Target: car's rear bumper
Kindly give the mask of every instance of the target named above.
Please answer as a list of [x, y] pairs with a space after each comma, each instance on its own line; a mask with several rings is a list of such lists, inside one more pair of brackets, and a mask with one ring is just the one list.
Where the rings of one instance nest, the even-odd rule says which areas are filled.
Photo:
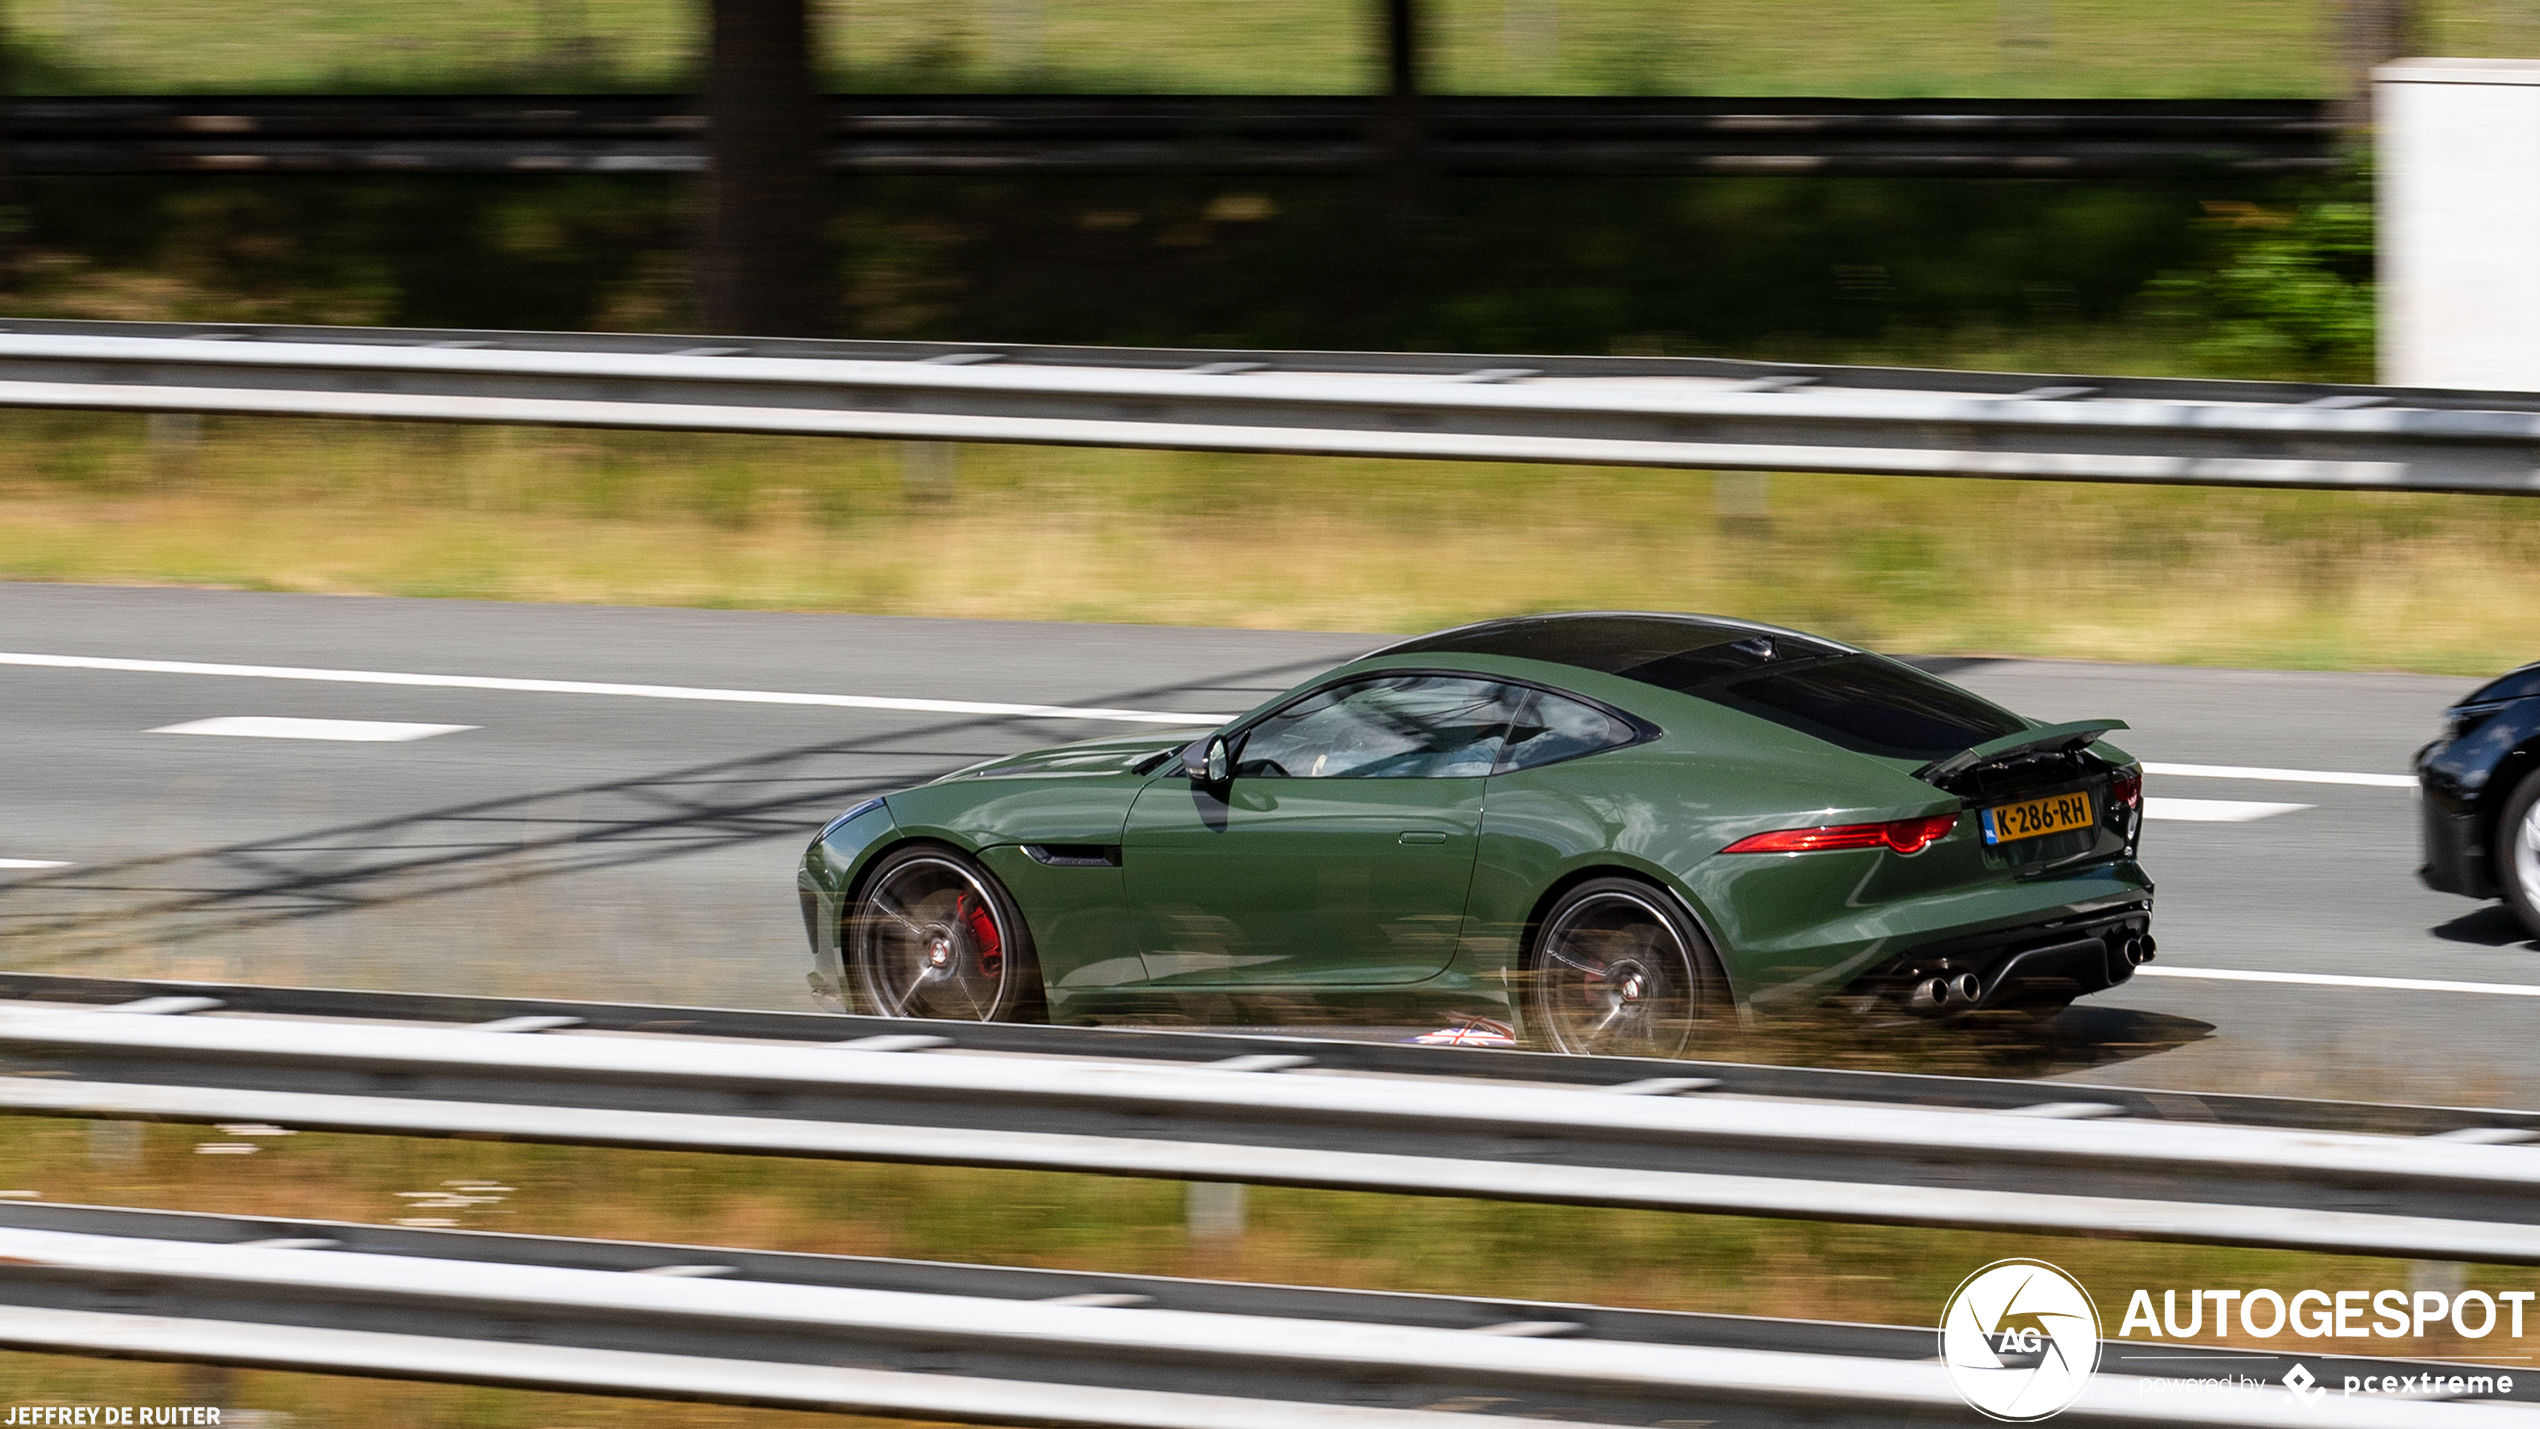
[[1852, 985], [1858, 993], [1899, 993], [1921, 979], [1973, 972], [1984, 989], [1974, 1008], [2060, 1003], [2117, 986], [2133, 977], [2138, 957], [2148, 962], [2155, 949], [2151, 934], [2152, 900], [2145, 898], [2067, 909], [2029, 923], [1928, 942], [1891, 958]]

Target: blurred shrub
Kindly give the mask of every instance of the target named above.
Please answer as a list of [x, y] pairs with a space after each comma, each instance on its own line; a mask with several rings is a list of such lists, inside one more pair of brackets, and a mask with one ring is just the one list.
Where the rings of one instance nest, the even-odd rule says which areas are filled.
[[2374, 218], [2366, 176], [2358, 175], [2312, 201], [2282, 209], [2246, 202], [2207, 202], [2207, 224], [2216, 232], [2215, 255], [2203, 270], [2163, 274], [2146, 288], [2145, 307], [2156, 320], [2198, 333], [2185, 352], [2194, 367], [2232, 376], [2366, 382], [2373, 380], [2375, 343]]

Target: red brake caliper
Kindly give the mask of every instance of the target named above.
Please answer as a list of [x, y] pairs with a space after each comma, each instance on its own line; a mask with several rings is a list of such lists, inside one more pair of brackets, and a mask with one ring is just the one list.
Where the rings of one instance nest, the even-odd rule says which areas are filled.
[[1001, 976], [1002, 962], [1002, 943], [993, 919], [985, 906], [964, 894], [957, 915], [969, 926], [978, 949], [979, 966], [983, 976], [993, 978]]

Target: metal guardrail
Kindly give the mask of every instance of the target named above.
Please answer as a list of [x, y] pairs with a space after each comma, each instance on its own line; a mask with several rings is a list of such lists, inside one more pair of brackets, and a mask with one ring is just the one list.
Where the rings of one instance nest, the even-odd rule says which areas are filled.
[[675, 1014], [619, 1031], [577, 1031], [573, 1013], [518, 1013], [466, 1027], [410, 1025], [392, 1019], [222, 1014], [208, 995], [165, 992], [108, 1011], [21, 1004], [0, 1009], [0, 1053], [34, 1075], [0, 1077], [0, 1110], [79, 1117], [262, 1122], [311, 1129], [965, 1165], [1890, 1224], [2030, 1231], [2540, 1265], [2540, 1152], [2521, 1118], [2416, 1135], [2137, 1121], [2085, 1088], [2043, 1083], [2012, 1113], [1731, 1093], [1679, 1063], [1607, 1061], [1637, 1076], [1582, 1085], [1528, 1079], [1532, 1057], [1426, 1069], [1318, 1068], [1309, 1042], [1198, 1063], [1123, 1055], [1120, 1034], [1045, 1027], [1033, 1050], [962, 1048], [932, 1024], [891, 1022], [827, 1046], [699, 1036], [662, 1028]]
[[[1424, 163], [1440, 172], [1489, 175], [1846, 174], [2080, 176], [2190, 168], [2268, 173], [2336, 166], [2337, 127], [2318, 101], [1702, 99], [1428, 96], [1421, 101]], [[703, 170], [702, 120], [691, 98], [676, 95], [368, 96], [167, 95], [20, 98], [2, 107], [13, 167], [30, 174], [177, 173], [685, 172]], [[1376, 96], [835, 95], [825, 98], [829, 165], [840, 170], [887, 173], [1199, 171], [1238, 175], [1320, 174], [1364, 169], [1382, 152], [1371, 138], [1387, 102]]]
[[[1439, 1429], [1449, 1425], [1733, 1423], [1748, 1429], [1983, 1422], [1948, 1387], [1928, 1329], [729, 1249], [23, 1203], [0, 1208], [0, 1346], [120, 1354], [1002, 1423]], [[2155, 1360], [2104, 1349], [2100, 1375], [2064, 1420], [2079, 1425], [2269, 1425], [2293, 1421], [2352, 1429], [2440, 1429], [2531, 1424], [2540, 1376], [2520, 1375], [2506, 1397], [2474, 1403], [2329, 1399], [2301, 1410], [2276, 1385], [2298, 1358], [2319, 1380], [2427, 1372], [2430, 1362], [2206, 1350], [2164, 1341]], [[2199, 1376], [2260, 1379], [2269, 1392], [2181, 1397], [2146, 1393], [2145, 1379]]]
[[[868, 1037], [906, 1035], [918, 1027], [942, 1049], [984, 1054], [1096, 1058], [1172, 1067], [1264, 1056], [1305, 1056], [1318, 1072], [1467, 1079], [1609, 1089], [1646, 1081], [1653, 1065], [1649, 1060], [1319, 1036], [1183, 1029], [964, 1022], [924, 1022], [863, 1015], [105, 977], [0, 971], [0, 1001], [102, 1007], [170, 997], [213, 1001], [225, 1014], [463, 1026], [541, 1018], [588, 1032], [676, 1033], [691, 1038], [830, 1045]], [[2086, 1083], [1834, 1069], [1686, 1059], [1658, 1064], [1715, 1095], [1996, 1112], [2031, 1111], [2045, 1101], [2094, 1115], [2206, 1125], [2540, 1142], [2540, 1111], [2415, 1105], [2156, 1089]]]
[[2513, 394], [1736, 363], [1700, 360], [1099, 349], [52, 322], [6, 318], [0, 337], [0, 406], [377, 418], [1384, 457], [2201, 484], [2540, 494], [2540, 397]]

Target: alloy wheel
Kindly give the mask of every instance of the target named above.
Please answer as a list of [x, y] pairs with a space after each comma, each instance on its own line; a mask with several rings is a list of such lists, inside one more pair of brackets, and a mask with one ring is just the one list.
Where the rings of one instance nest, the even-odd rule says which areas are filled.
[[1673, 1056], [1685, 1049], [1701, 1002], [1692, 953], [1672, 917], [1638, 892], [1599, 891], [1560, 907], [1542, 936], [1535, 970], [1537, 1011], [1546, 1039], [1559, 1051], [1580, 1055]]
[[886, 1016], [994, 1021], [1007, 1000], [1013, 938], [998, 903], [975, 872], [949, 857], [926, 855], [898, 861], [879, 871], [856, 905], [848, 931], [855, 974], [868, 1007]]

